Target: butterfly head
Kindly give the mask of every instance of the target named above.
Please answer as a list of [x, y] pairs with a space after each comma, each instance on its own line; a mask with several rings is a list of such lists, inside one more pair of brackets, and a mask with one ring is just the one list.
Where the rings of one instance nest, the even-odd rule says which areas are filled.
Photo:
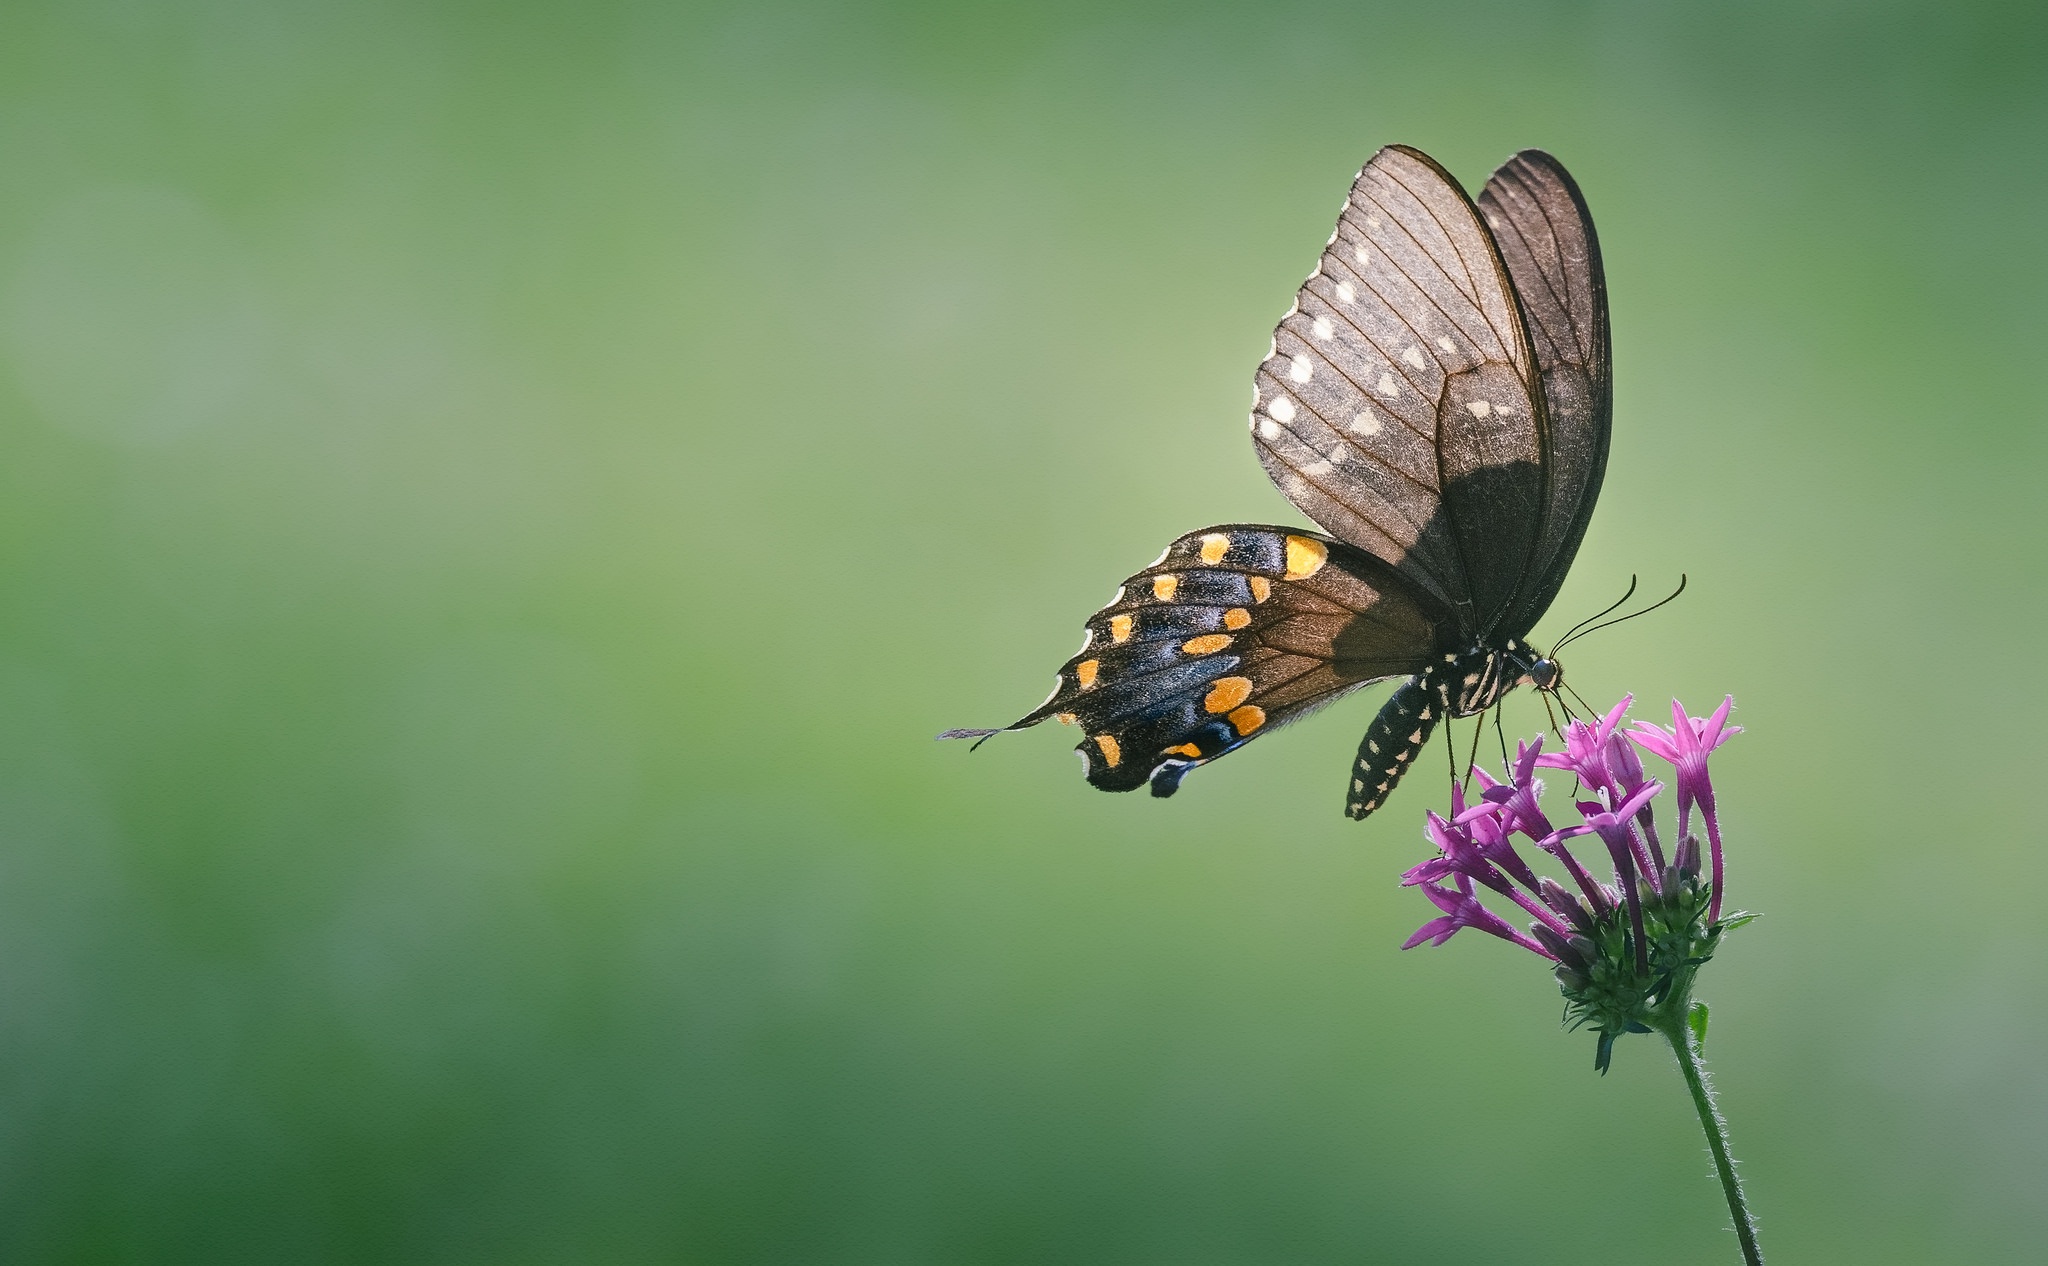
[[1517, 685], [1525, 682], [1546, 693], [1554, 693], [1563, 688], [1564, 675], [1561, 663], [1553, 655], [1545, 655], [1534, 647], [1518, 639], [1510, 639], [1503, 648], [1502, 657], [1512, 669], [1511, 682]]

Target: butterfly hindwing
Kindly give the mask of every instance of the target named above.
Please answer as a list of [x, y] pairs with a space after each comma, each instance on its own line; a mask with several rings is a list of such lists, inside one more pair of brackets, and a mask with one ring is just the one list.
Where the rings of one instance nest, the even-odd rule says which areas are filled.
[[1389, 561], [1454, 612], [1462, 635], [1475, 637], [1489, 630], [1513, 601], [1542, 526], [1544, 406], [1532, 351], [1508, 275], [1490, 234], [1461, 188], [1432, 160], [1403, 146], [1382, 149], [1359, 173], [1322, 259], [1275, 332], [1273, 352], [1257, 371], [1252, 429], [1261, 461], [1282, 492], [1332, 535]]
[[1320, 535], [1267, 526], [1232, 524], [1208, 528], [1176, 539], [1154, 564], [1125, 581], [1110, 604], [1090, 618], [1084, 647], [1061, 668], [1057, 690], [1042, 706], [1007, 729], [1055, 718], [1078, 726], [1090, 783], [1105, 790], [1132, 790], [1150, 781], [1157, 795], [1170, 795], [1184, 773], [1364, 683], [1415, 672], [1426, 662], [1444, 617], [1405, 577], [1366, 553]]

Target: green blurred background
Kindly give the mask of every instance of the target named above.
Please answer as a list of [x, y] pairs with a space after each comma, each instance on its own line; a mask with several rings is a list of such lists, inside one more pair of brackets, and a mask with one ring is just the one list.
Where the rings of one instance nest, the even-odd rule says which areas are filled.
[[2048, 1254], [2048, 955], [2040, 817], [2044, 536], [2048, 26], [2038, 5], [1032, 5], [341, 5], [91, 0], [0, 14], [0, 1256], [10, 1262], [1397, 1263], [1735, 1260], [1724, 1209], [1669, 1056], [1632, 1038], [1603, 1080], [1534, 959], [1476, 935], [1402, 956], [1399, 941], [1433, 911], [1393, 880], [1423, 855], [1424, 783], [1362, 828], [1340, 817], [1345, 771], [1377, 690], [1203, 771], [1170, 803], [1089, 791], [1059, 731], [964, 750], [937, 729], [1002, 723], [1038, 702], [1088, 612], [1175, 533], [1226, 519], [1301, 522], [1262, 476], [1244, 433], [1251, 372], [1365, 156], [1390, 140], [1422, 146], [1474, 185], [1514, 148], [1543, 145], [1572, 167], [1597, 213], [1612, 284], [1619, 409], [1606, 495], [1546, 636], [1643, 578], [1694, 583], [1679, 607], [1577, 647], [1572, 680], [1595, 699], [1737, 696], [1746, 732], [1719, 760], [1735, 904], [1767, 912], [1706, 975], [1715, 1063], [1774, 1261], [2039, 1262]]

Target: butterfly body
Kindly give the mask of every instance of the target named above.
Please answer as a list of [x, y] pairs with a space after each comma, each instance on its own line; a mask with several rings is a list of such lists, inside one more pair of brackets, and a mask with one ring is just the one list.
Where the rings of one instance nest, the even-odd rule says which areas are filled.
[[1443, 717], [1474, 717], [1524, 682], [1555, 689], [1557, 667], [1523, 640], [1554, 597], [1584, 532], [1604, 473], [1611, 402], [1604, 281], [1590, 218], [1572, 180], [1549, 155], [1525, 150], [1494, 174], [1475, 204], [1446, 172], [1418, 151], [1390, 145], [1362, 168], [1321, 258], [1280, 324], [1256, 376], [1251, 432], [1260, 461], [1283, 494], [1326, 531], [1228, 523], [1184, 535], [1116, 590], [1045, 703], [1007, 729], [1058, 719], [1082, 729], [1081, 754], [1092, 786], [1171, 795], [1188, 772], [1367, 683], [1404, 678], [1368, 730], [1351, 778], [1346, 812], [1363, 818], [1382, 803]]
[[1448, 651], [1396, 691], [1382, 707], [1360, 745], [1347, 798], [1347, 815], [1361, 819], [1375, 810], [1421, 752], [1440, 720], [1480, 716], [1519, 686], [1544, 678], [1551, 684], [1538, 688], [1554, 689], [1561, 676], [1553, 662], [1519, 639], [1510, 639], [1501, 647], [1474, 644], [1462, 652]]

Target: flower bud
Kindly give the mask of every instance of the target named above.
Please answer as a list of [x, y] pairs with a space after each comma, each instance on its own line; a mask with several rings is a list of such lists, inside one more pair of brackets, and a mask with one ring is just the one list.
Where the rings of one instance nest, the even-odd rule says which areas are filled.
[[1567, 939], [1567, 944], [1581, 960], [1590, 963], [1596, 960], [1598, 956], [1597, 946], [1588, 938], [1581, 936], [1575, 935]]
[[1575, 968], [1584, 969], [1588, 964], [1562, 935], [1545, 923], [1538, 921], [1529, 926], [1532, 936], [1564, 964]]
[[1672, 866], [1684, 880], [1692, 880], [1699, 876], [1701, 868], [1701, 852], [1698, 837], [1688, 832], [1681, 840], [1675, 852]]
[[1645, 783], [1644, 769], [1633, 745], [1623, 733], [1617, 732], [1610, 735], [1605, 744], [1603, 754], [1607, 771], [1620, 790], [1623, 799], [1632, 794]]
[[1587, 977], [1569, 967], [1560, 965], [1554, 969], [1554, 976], [1563, 987], [1574, 992], [1581, 992], [1591, 983]]
[[1618, 907], [1620, 903], [1618, 894], [1612, 886], [1595, 880], [1593, 892], [1588, 895], [1594, 907], [1594, 914], [1602, 916]]
[[1545, 903], [1581, 931], [1590, 931], [1594, 926], [1594, 919], [1576, 897], [1553, 879], [1544, 875], [1539, 880], [1539, 891]]

